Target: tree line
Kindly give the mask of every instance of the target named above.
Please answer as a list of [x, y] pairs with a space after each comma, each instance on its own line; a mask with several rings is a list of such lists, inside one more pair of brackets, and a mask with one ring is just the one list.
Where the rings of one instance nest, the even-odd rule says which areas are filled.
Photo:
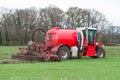
[[[64, 11], [59, 8], [55, 6], [51, 6], [44, 8], [40, 8], [38, 9], [34, 7], [22, 9], [14, 9], [0, 8], [0, 45], [8, 45], [6, 46], [13, 45], [26, 45], [30, 38], [29, 36], [31, 35], [32, 30], [36, 28], [37, 27], [44, 27], [42, 28], [46, 31], [51, 28], [56, 26], [60, 26], [62, 28], [73, 28], [73, 29], [77, 27], [94, 27], [98, 29], [98, 34], [100, 35], [104, 33], [108, 29], [111, 24], [106, 18], [103, 14], [98, 11], [94, 9], [86, 9], [75, 7], [71, 7], [66, 11]], [[103, 38], [105, 37], [100, 37]]]

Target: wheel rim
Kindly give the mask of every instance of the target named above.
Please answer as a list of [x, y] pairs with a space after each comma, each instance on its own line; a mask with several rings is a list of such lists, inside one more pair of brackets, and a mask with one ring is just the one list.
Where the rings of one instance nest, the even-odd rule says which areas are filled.
[[103, 52], [101, 52], [99, 56], [100, 58], [103, 57]]
[[61, 51], [61, 56], [63, 59], [67, 57], [67, 52], [65, 51]]

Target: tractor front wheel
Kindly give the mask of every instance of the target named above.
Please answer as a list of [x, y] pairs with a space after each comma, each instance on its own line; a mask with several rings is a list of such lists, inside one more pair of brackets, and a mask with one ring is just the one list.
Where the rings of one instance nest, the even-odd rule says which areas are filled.
[[71, 52], [70, 54], [70, 50], [67, 46], [63, 46], [59, 48], [58, 53], [58, 54], [62, 60], [66, 60], [70, 58], [71, 56], [70, 57]]
[[100, 47], [97, 47], [96, 50], [96, 56], [92, 57], [95, 58], [104, 58], [106, 55], [106, 53], [104, 49]]

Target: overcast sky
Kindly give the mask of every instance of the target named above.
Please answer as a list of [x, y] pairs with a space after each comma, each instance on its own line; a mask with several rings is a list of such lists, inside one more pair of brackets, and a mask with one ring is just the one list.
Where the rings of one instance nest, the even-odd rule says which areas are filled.
[[71, 7], [88, 8], [92, 9], [92, 8], [96, 9], [105, 15], [108, 20], [112, 23], [113, 23], [114, 26], [120, 26], [120, 0], [0, 0], [0, 7], [6, 7], [11, 9], [12, 8], [30, 8], [28, 7], [44, 8], [50, 5], [55, 5], [65, 11], [67, 11], [68, 8]]

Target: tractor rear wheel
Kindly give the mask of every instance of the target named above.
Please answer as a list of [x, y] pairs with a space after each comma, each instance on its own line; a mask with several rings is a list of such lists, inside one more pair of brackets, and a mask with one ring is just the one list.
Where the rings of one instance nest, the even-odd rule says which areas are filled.
[[63, 46], [59, 48], [61, 49], [58, 50], [58, 54], [62, 60], [66, 60], [70, 58], [71, 56], [70, 50], [67, 46]]
[[103, 58], [107, 55], [106, 54], [105, 50], [101, 47], [97, 47], [96, 50], [96, 56], [92, 57], [95, 58]]

